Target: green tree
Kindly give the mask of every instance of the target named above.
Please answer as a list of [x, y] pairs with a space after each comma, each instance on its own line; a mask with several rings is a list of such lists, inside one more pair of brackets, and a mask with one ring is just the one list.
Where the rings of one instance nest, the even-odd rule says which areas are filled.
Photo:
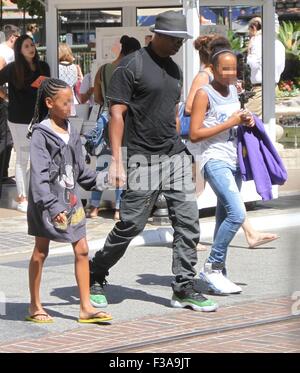
[[36, 0], [14, 0], [13, 3], [17, 4], [19, 10], [20, 9], [25, 10], [31, 17], [36, 16], [39, 18], [44, 18], [45, 9], [43, 4], [40, 1]]

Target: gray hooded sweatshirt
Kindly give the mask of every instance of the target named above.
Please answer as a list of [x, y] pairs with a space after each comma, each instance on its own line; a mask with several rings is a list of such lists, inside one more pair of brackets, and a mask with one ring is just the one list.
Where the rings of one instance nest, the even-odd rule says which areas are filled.
[[[48, 238], [51, 240], [61, 242], [75, 242], [86, 236], [85, 214], [81, 201], [78, 186], [79, 185], [86, 190], [96, 189], [101, 190], [105, 189], [105, 178], [107, 174], [103, 173], [98, 174], [86, 166], [83, 155], [80, 137], [77, 131], [69, 125], [70, 131], [70, 137], [67, 145], [51, 128], [50, 119], [46, 119], [39, 124], [34, 126], [31, 140], [30, 153], [30, 184], [29, 188], [27, 217], [28, 221], [28, 231], [29, 235]], [[52, 220], [60, 213], [66, 211], [67, 221], [64, 223], [57, 223]]]

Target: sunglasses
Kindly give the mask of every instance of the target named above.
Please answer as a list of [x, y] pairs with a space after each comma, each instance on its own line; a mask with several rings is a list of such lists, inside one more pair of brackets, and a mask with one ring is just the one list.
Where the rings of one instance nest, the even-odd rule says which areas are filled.
[[185, 39], [178, 37], [174, 37], [169, 35], [163, 34], [159, 34], [161, 35], [165, 38], [171, 41], [175, 44], [180, 44], [178, 43], [182, 44], [186, 42], [186, 39]]

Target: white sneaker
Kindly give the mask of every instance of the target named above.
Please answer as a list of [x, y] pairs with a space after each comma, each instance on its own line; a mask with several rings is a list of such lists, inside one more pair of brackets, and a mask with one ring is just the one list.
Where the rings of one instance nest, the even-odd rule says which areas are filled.
[[26, 201], [22, 201], [24, 202], [19, 202], [17, 205], [17, 210], [21, 212], [26, 213], [27, 211], [28, 206], [28, 202]]
[[200, 279], [201, 279], [210, 285], [211, 290], [216, 293], [221, 294], [230, 294], [241, 293], [243, 289], [235, 284], [222, 274], [222, 270], [213, 270], [212, 267], [212, 263], [205, 263], [204, 268], [204, 270], [200, 272]]

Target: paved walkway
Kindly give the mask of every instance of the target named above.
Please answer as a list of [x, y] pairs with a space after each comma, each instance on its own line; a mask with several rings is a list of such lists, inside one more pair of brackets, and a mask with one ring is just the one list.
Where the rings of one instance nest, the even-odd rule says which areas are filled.
[[[0, 256], [31, 252], [33, 248], [34, 238], [27, 235], [27, 224], [26, 215], [15, 210], [0, 208]], [[253, 225], [257, 224], [257, 229], [271, 229], [268, 225], [268, 221], [263, 221], [265, 228], [261, 227], [261, 222], [259, 218], [267, 216], [273, 216], [284, 213], [286, 211], [298, 213], [300, 208], [300, 199], [299, 195], [289, 195], [267, 202], [257, 202], [254, 209], [248, 212], [248, 217], [250, 217]], [[104, 210], [101, 217], [94, 219], [87, 219], [87, 236], [91, 250], [99, 249], [109, 232], [113, 227], [115, 223], [113, 219], [113, 212], [109, 210]], [[172, 239], [172, 230], [167, 227], [159, 227], [151, 224], [147, 224], [144, 233], [132, 243], [135, 245], [154, 244], [168, 242]], [[205, 210], [200, 213], [201, 239], [211, 238], [214, 225], [214, 219], [212, 210]], [[60, 243], [51, 242], [52, 253], [61, 253], [63, 248], [66, 251], [72, 252], [71, 245]]]
[[[26, 216], [12, 210], [0, 210], [0, 261], [3, 265], [2, 272], [2, 286], [7, 290], [8, 312], [3, 330], [10, 335], [5, 342], [0, 342], [0, 352], [101, 352], [122, 350], [122, 352], [224, 352], [299, 352], [299, 319], [259, 326], [248, 326], [260, 320], [269, 321], [274, 318], [290, 316], [292, 307], [290, 297], [281, 297], [300, 288], [280, 290], [280, 279], [289, 286], [290, 279], [294, 284], [298, 275], [289, 278], [285, 270], [289, 264], [298, 273], [296, 250], [286, 250], [287, 246], [277, 250], [261, 251], [245, 250], [229, 258], [234, 261], [232, 268], [237, 268], [241, 264], [241, 273], [234, 275], [245, 285], [245, 294], [238, 297], [225, 297], [219, 299], [220, 309], [215, 313], [207, 314], [194, 312], [187, 310], [167, 310], [165, 306], [169, 304], [170, 280], [169, 256], [164, 247], [154, 251], [142, 251], [142, 260], [152, 263], [151, 275], [137, 262], [139, 269], [128, 267], [139, 260], [132, 249], [123, 260], [130, 270], [130, 275], [122, 272], [119, 267], [112, 271], [112, 283], [109, 287], [109, 294], [112, 299], [109, 311], [115, 316], [111, 325], [77, 325], [76, 320], [78, 304], [73, 298], [75, 291], [73, 275], [71, 268], [73, 259], [70, 255], [63, 258], [66, 262], [59, 257], [54, 256], [53, 261], [61, 261], [60, 265], [69, 264], [57, 271], [56, 266], [50, 260], [48, 269], [43, 275], [52, 281], [45, 281], [44, 292], [54, 297], [53, 291], [64, 292], [71, 298], [63, 302], [64, 297], [49, 300], [45, 295], [45, 302], [56, 311], [51, 311], [56, 320], [55, 324], [46, 327], [22, 321], [27, 308], [27, 291], [26, 285], [28, 261], [21, 254], [22, 262], [17, 262], [17, 256], [12, 254], [30, 252], [33, 245], [32, 238], [27, 236]], [[287, 196], [267, 203], [258, 203], [255, 209], [248, 214], [259, 229], [273, 226], [275, 230], [281, 226], [291, 227], [291, 217], [296, 221], [293, 228], [289, 228], [289, 234], [296, 243], [296, 234], [292, 235], [299, 225], [300, 196]], [[107, 211], [105, 219], [88, 220], [87, 230], [90, 242], [99, 247], [99, 241], [104, 239], [114, 224], [111, 213]], [[208, 216], [200, 219], [203, 234], [209, 235], [207, 228], [213, 227], [214, 217]], [[277, 294], [272, 298], [270, 289], [264, 290], [257, 301], [258, 290], [266, 283], [273, 288], [274, 281], [278, 281], [276, 288]], [[172, 336], [195, 332], [202, 334], [179, 340], [170, 342], [163, 339]], [[129, 308], [148, 307], [146, 312], [131, 314]], [[149, 224], [145, 233], [155, 233], [160, 230]], [[17, 281], [12, 288], [8, 279], [10, 275], [16, 276]], [[60, 312], [68, 315], [68, 324], [64, 325], [64, 319], [60, 318]], [[22, 289], [26, 294], [21, 299], [19, 292], [17, 298], [15, 289]], [[149, 283], [154, 288], [144, 295], [145, 288]], [[268, 281], [268, 279], [275, 271], [280, 276]], [[243, 276], [246, 263], [250, 270], [248, 275]], [[234, 330], [222, 331], [222, 327], [238, 327]], [[131, 273], [147, 276], [139, 280]], [[11, 327], [17, 328], [18, 332], [12, 335]], [[226, 302], [226, 298], [232, 298], [234, 304]], [[201, 264], [206, 253], [200, 253]], [[54, 244], [53, 251], [61, 249]], [[162, 271], [162, 263], [166, 256], [166, 261]], [[61, 323], [65, 330], [58, 330]], [[73, 251], [68, 244], [69, 255]]]
[[[290, 298], [285, 297], [256, 302], [239, 304], [222, 308], [213, 313], [204, 313], [187, 310], [181, 310], [156, 317], [147, 317], [137, 320], [101, 325], [85, 325], [63, 333], [49, 333], [46, 337], [34, 339], [22, 339], [15, 342], [0, 344], [0, 352], [21, 352], [25, 353], [44, 352], [74, 352], [157, 352], [161, 353], [214, 352], [300, 352], [300, 316], [289, 321], [249, 327], [259, 321], [268, 323], [275, 319], [289, 317], [291, 313], [292, 305]], [[183, 335], [196, 332], [203, 335], [187, 338], [169, 343], [163, 343], [165, 338]], [[146, 346], [134, 347], [136, 344], [146, 344]], [[230, 330], [222, 332], [222, 327]], [[235, 328], [232, 332], [229, 328]]]

